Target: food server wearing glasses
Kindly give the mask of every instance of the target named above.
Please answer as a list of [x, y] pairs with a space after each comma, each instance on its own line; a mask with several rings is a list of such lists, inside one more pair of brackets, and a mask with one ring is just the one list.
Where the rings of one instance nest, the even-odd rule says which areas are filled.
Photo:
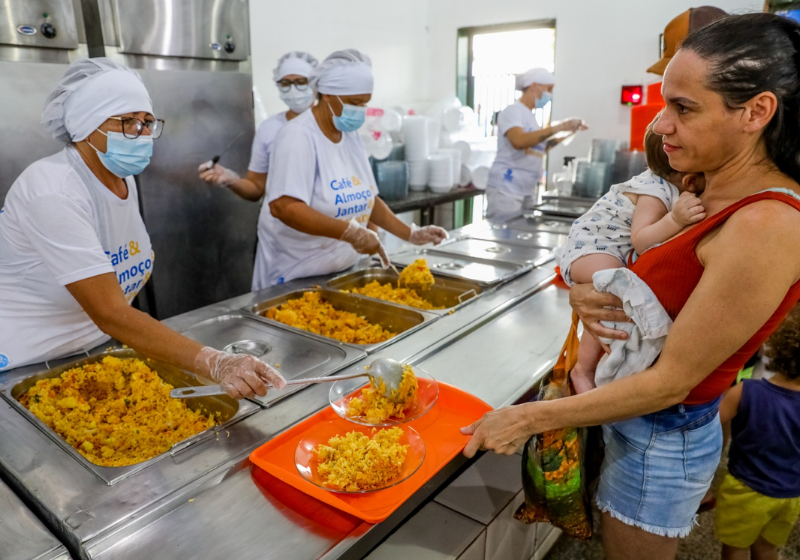
[[155, 264], [150, 239], [139, 212], [137, 188], [132, 177], [146, 169], [153, 151], [153, 141], [161, 135], [165, 121], [154, 118], [151, 99], [137, 72], [104, 58], [77, 60], [69, 68], [46, 102], [41, 122], [53, 137], [67, 143], [63, 151], [31, 164], [12, 185], [0, 214], [0, 374], [11, 369], [80, 353], [114, 338], [149, 357], [210, 378], [220, 383], [231, 396], [238, 398], [266, 393], [268, 383], [281, 389], [286, 383], [274, 369], [250, 356], [230, 355], [201, 345], [174, 332], [146, 314], [129, 306], [150, 277]]
[[242, 177], [234, 171], [209, 161], [201, 164], [199, 168], [200, 178], [209, 183], [229, 189], [243, 199], [255, 202], [260, 201], [265, 192], [272, 143], [280, 129], [287, 123], [312, 106], [314, 99], [314, 92], [309, 85], [309, 76], [319, 62], [307, 52], [293, 51], [282, 56], [272, 74], [281, 99], [290, 109], [267, 118], [259, 127], [253, 142], [250, 162], [246, 176]]

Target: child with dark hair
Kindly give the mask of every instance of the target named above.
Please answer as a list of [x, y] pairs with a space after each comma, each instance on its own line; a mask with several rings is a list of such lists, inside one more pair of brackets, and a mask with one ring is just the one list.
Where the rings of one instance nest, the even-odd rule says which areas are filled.
[[767, 342], [765, 346], [769, 369], [776, 373], [772, 378], [757, 380], [745, 380], [728, 391], [720, 404], [720, 417], [723, 422], [732, 419], [732, 437], [729, 455], [729, 470], [717, 494], [715, 526], [718, 539], [723, 543], [722, 559], [727, 560], [744, 560], [750, 557], [755, 560], [778, 559], [778, 548], [785, 543], [800, 513], [800, 306], [796, 306]]

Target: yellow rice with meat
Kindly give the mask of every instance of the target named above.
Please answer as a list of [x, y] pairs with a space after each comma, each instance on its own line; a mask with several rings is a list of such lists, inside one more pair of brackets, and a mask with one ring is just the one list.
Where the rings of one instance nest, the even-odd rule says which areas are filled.
[[107, 356], [100, 362], [70, 369], [56, 378], [40, 380], [19, 399], [21, 403], [91, 462], [99, 466], [118, 467], [140, 463], [169, 450], [175, 444], [215, 425], [215, 419], [188, 408], [184, 400], [172, 399], [169, 394], [173, 387], [161, 379], [144, 361]]
[[364, 318], [350, 312], [338, 310], [322, 298], [321, 294], [317, 292], [305, 292], [301, 298], [293, 299], [277, 307], [267, 310], [266, 317], [294, 327], [302, 329], [347, 343], [364, 344], [380, 343], [396, 335], [379, 325], [370, 323]]
[[319, 444], [314, 451], [319, 462], [317, 472], [322, 479], [324, 486], [351, 492], [380, 488], [400, 476], [409, 445], [400, 445], [399, 441], [403, 434], [403, 429], [395, 428], [380, 430], [371, 437], [356, 431], [350, 432], [343, 436], [334, 436], [326, 444]]
[[362, 390], [360, 397], [354, 397], [350, 400], [346, 413], [348, 417], [362, 417], [367, 423], [378, 424], [390, 419], [400, 421], [406, 418], [406, 411], [415, 403], [418, 386], [418, 382], [411, 365], [404, 365], [401, 382], [397, 390], [388, 398], [384, 396], [385, 386], [382, 379], [378, 387], [371, 378], [370, 385]]
[[436, 282], [425, 259], [417, 259], [403, 269], [398, 280], [398, 286], [412, 287], [423, 290], [427, 290]]
[[420, 296], [416, 290], [411, 288], [393, 287], [391, 283], [382, 284], [376, 280], [359, 288], [355, 288], [351, 290], [341, 290], [346, 293], [354, 293], [417, 308], [426, 310], [439, 309], [444, 309], [444, 306], [435, 306], [430, 302]]

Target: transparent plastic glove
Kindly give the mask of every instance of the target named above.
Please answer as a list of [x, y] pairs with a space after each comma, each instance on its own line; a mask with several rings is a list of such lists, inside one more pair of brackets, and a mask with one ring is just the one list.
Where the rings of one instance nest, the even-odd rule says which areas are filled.
[[223, 187], [228, 187], [240, 179], [240, 177], [237, 173], [218, 164], [209, 165], [213, 162], [209, 161], [200, 165], [198, 169], [199, 175], [202, 180], [215, 185]]
[[388, 267], [389, 263], [388, 257], [378, 235], [374, 232], [360, 225], [355, 219], [351, 219], [347, 228], [340, 238], [340, 240], [351, 244], [357, 253], [372, 255], [377, 254], [380, 258], [384, 267]]
[[208, 372], [209, 376], [221, 386], [229, 396], [238, 399], [250, 397], [256, 395], [264, 397], [267, 393], [267, 383], [280, 390], [286, 386], [286, 380], [272, 367], [250, 355], [236, 354], [230, 354], [208, 347], [203, 347], [195, 358], [195, 368], [201, 372]]
[[408, 240], [411, 243], [415, 245], [422, 245], [428, 243], [432, 243], [436, 245], [449, 238], [448, 232], [444, 229], [440, 227], [432, 225], [420, 227], [412, 223], [411, 226], [411, 233]]

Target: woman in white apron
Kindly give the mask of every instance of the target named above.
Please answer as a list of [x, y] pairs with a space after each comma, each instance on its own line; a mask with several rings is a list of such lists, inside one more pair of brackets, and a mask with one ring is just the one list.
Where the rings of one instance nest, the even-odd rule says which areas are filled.
[[582, 119], [569, 119], [551, 127], [541, 128], [533, 114], [533, 109], [543, 109], [551, 100], [555, 82], [553, 74], [543, 68], [534, 68], [516, 78], [516, 89], [523, 92], [518, 100], [501, 111], [498, 117], [498, 152], [490, 171], [486, 189], [487, 203], [487, 220], [504, 221], [522, 213], [526, 197], [532, 197], [543, 174], [543, 163], [546, 152], [561, 141], [556, 139], [547, 140], [559, 132], [575, 132], [586, 129]]
[[279, 130], [287, 123], [312, 106], [314, 99], [314, 92], [309, 85], [309, 75], [319, 62], [308, 53], [293, 50], [280, 58], [277, 66], [272, 72], [281, 100], [290, 108], [266, 119], [259, 127], [253, 141], [250, 161], [246, 177], [242, 177], [234, 171], [209, 161], [201, 164], [199, 168], [200, 178], [209, 183], [229, 189], [243, 199], [256, 202], [260, 201], [264, 195], [269, 167], [271, 146]]
[[113, 338], [147, 356], [216, 380], [234, 398], [266, 394], [268, 384], [281, 388], [286, 383], [270, 366], [250, 356], [229, 355], [185, 338], [148, 315], [129, 306], [150, 277], [155, 259], [146, 228], [139, 213], [138, 194], [132, 175], [140, 174], [150, 162], [154, 140], [160, 136], [165, 121], [154, 118], [150, 96], [137, 73], [104, 57], [73, 62], [47, 101], [41, 120], [47, 130], [67, 145], [61, 152], [31, 164], [11, 186], [0, 215], [0, 374], [11, 369], [85, 352]]
[[362, 254], [379, 254], [386, 265], [388, 261], [377, 234], [366, 227], [370, 222], [413, 244], [439, 243], [448, 237], [446, 231], [436, 226], [419, 227], [414, 224], [410, 227], [400, 221], [377, 195], [377, 187], [364, 147], [357, 131], [364, 122], [373, 87], [373, 79], [370, 58], [352, 49], [332, 53], [312, 73], [310, 86], [318, 92], [318, 103], [282, 128], [275, 139], [267, 185], [267, 196], [259, 222], [259, 245], [254, 272], [253, 289], [258, 290], [295, 279], [341, 271], [354, 265]]

